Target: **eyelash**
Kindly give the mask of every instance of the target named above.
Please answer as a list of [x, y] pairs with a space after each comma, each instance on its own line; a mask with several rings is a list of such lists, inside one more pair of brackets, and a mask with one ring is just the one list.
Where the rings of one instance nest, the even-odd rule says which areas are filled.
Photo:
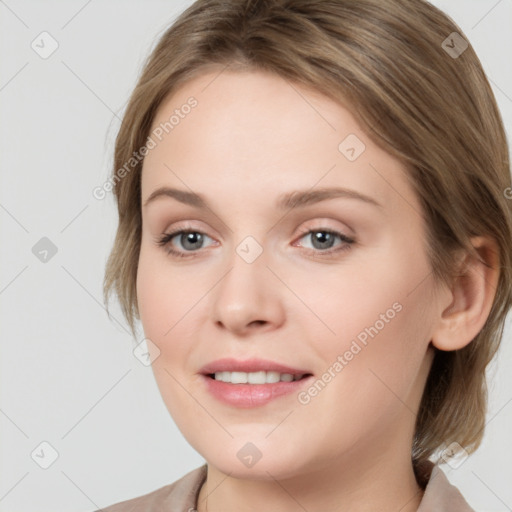
[[[325, 228], [316, 228], [314, 229], [305, 229], [301, 231], [299, 240], [308, 234], [320, 232], [336, 236], [345, 244], [334, 249], [323, 250], [317, 250], [311, 249], [307, 251], [313, 251], [313, 252], [321, 257], [328, 257], [336, 253], [340, 253], [349, 250], [356, 240], [345, 235], [337, 231]], [[165, 233], [157, 239], [157, 244], [165, 249], [168, 254], [174, 257], [183, 258], [187, 258], [194, 257], [194, 253], [199, 251], [188, 251], [189, 254], [174, 250], [169, 244], [175, 236], [183, 234], [196, 233], [207, 236], [204, 232], [194, 229], [187, 229], [179, 228], [169, 233]]]

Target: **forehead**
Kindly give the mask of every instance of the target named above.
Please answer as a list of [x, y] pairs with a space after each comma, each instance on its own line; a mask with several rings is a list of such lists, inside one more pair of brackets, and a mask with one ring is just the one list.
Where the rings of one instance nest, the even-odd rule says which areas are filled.
[[[219, 152], [225, 153], [236, 149], [248, 155], [262, 154], [256, 143], [265, 144], [265, 148], [285, 151], [293, 148], [294, 154], [307, 149], [321, 140], [337, 149], [338, 132], [357, 125], [347, 110], [319, 93], [293, 83], [273, 73], [253, 70], [238, 72], [222, 70], [207, 72], [184, 84], [161, 104], [154, 118], [152, 130], [164, 125], [174, 113], [185, 110], [190, 112], [181, 116], [178, 123], [172, 127], [172, 137], [176, 145], [190, 139], [191, 132], [196, 144], [214, 143]], [[191, 109], [186, 106], [192, 97], [198, 104]], [[305, 147], [297, 144], [305, 139], [310, 143]]]
[[151, 135], [157, 145], [145, 156], [142, 180], [142, 200], [146, 199], [156, 187], [166, 185], [199, 191], [210, 191], [214, 194], [232, 193], [234, 186], [239, 194], [254, 197], [256, 189], [277, 196], [294, 188], [311, 188], [318, 184], [322, 186], [347, 186], [373, 196], [381, 203], [396, 202], [401, 197], [410, 203], [416, 201], [405, 179], [405, 169], [399, 162], [368, 138], [350, 112], [342, 105], [311, 89], [306, 89], [274, 74], [258, 71], [214, 71], [205, 73], [185, 83], [160, 105], [152, 124]]

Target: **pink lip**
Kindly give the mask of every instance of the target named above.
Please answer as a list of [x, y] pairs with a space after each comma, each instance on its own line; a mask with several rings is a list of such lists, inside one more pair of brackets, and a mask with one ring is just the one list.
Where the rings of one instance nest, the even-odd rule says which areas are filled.
[[[225, 358], [213, 362], [204, 366], [200, 371], [207, 390], [217, 399], [226, 404], [241, 408], [250, 408], [264, 405], [277, 398], [294, 392], [298, 393], [300, 389], [309, 384], [313, 377], [309, 371], [294, 368], [267, 360], [253, 359], [241, 361], [230, 358]], [[208, 375], [222, 371], [230, 371], [253, 372], [264, 371], [277, 371], [281, 373], [289, 373], [293, 375], [309, 374], [309, 376], [296, 381], [288, 382], [281, 381], [276, 383], [262, 384], [234, 384], [217, 381]]]

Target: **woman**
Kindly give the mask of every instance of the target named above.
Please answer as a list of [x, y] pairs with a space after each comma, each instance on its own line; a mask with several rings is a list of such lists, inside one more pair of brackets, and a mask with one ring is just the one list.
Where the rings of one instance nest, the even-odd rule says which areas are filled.
[[277, 0], [197, 0], [163, 35], [150, 57], [129, 102], [116, 143], [113, 181], [120, 222], [105, 276], [105, 300], [115, 290], [134, 333], [136, 318], [141, 320], [155, 377], [167, 408], [186, 439], [207, 462], [171, 485], [102, 510], [293, 511], [379, 510], [384, 511], [473, 510], [438, 467], [474, 452], [482, 439], [486, 406], [485, 368], [497, 350], [511, 302], [512, 234], [509, 157], [502, 121], [479, 60], [460, 29], [447, 16], [423, 0]]

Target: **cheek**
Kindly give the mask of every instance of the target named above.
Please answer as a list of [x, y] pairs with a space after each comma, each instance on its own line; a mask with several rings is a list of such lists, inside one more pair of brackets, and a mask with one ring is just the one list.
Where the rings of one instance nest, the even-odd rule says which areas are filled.
[[[404, 405], [413, 410], [423, 387], [425, 356], [430, 338], [433, 321], [431, 296], [433, 284], [427, 260], [417, 255], [415, 259], [407, 249], [399, 253], [389, 250], [381, 253], [374, 263], [361, 263], [361, 267], [318, 282], [325, 291], [322, 300], [318, 298], [319, 316], [332, 332], [323, 327], [322, 336], [310, 336], [310, 342], [319, 359], [323, 360], [324, 366], [320, 371], [329, 382], [315, 398], [318, 415], [324, 410], [331, 410], [341, 423], [347, 414], [354, 420], [354, 424], [370, 426], [365, 423], [369, 410], [373, 413], [376, 425], [403, 409]], [[342, 404], [341, 408], [329, 409], [329, 404]], [[311, 314], [309, 324], [320, 323]], [[315, 297], [311, 292], [306, 301]]]
[[[416, 247], [397, 251], [395, 247], [407, 247], [398, 240], [391, 240], [367, 256], [361, 252], [340, 265], [318, 266], [310, 271], [298, 272], [292, 268], [280, 272], [283, 280], [300, 300], [291, 305], [286, 314], [292, 317], [290, 323], [301, 326], [307, 333], [303, 338], [320, 353], [336, 355], [350, 349], [351, 343], [356, 339], [361, 346], [369, 345], [372, 340], [386, 339], [387, 349], [406, 345], [420, 333], [422, 327], [427, 326], [429, 319], [428, 313], [431, 281], [428, 277], [430, 273], [429, 264]], [[287, 296], [284, 289], [283, 297]]]
[[[419, 234], [415, 241], [403, 241], [400, 234], [384, 238], [374, 250], [360, 251], [341, 265], [318, 270], [313, 281], [309, 276], [287, 276], [292, 288], [310, 308], [309, 312], [302, 310], [302, 318], [298, 316], [292, 320], [310, 328], [307, 339], [324, 363], [334, 362], [338, 356], [348, 351], [347, 359], [381, 367], [385, 361], [392, 368], [392, 361], [405, 362], [411, 358], [421, 358], [426, 348], [425, 341], [430, 334], [432, 316], [429, 312], [432, 307], [431, 295], [432, 285], [430, 266], [421, 246], [422, 240]], [[367, 376], [368, 368], [360, 370]]]
[[172, 278], [161, 261], [166, 258], [142, 247], [139, 260], [137, 275], [137, 300], [140, 318], [144, 331], [145, 338], [149, 338], [156, 348], [148, 343], [148, 349], [151, 356], [153, 369], [158, 381], [158, 375], [167, 364], [166, 360], [174, 360], [168, 355], [169, 347], [173, 346], [173, 352], [179, 348], [173, 340], [180, 328], [179, 318], [184, 315], [183, 306], [184, 298], [179, 288], [180, 284], [177, 280]]
[[158, 266], [155, 267], [155, 258], [142, 249], [139, 260], [137, 275], [137, 299], [141, 322], [142, 322], [146, 336], [150, 337], [155, 334], [165, 332], [164, 327], [166, 315], [165, 311], [171, 311], [174, 294], [166, 293], [161, 279], [158, 279]]
[[174, 330], [178, 329], [180, 319], [196, 305], [202, 294], [201, 290], [196, 287], [201, 283], [194, 279], [194, 284], [191, 283], [189, 274], [180, 271], [179, 267], [172, 268], [170, 263], [167, 259], [163, 249], [156, 250], [152, 248], [148, 248], [143, 245], [140, 254], [137, 275], [137, 298], [140, 316], [145, 332], [148, 338], [150, 333], [157, 338], [170, 338]]
[[208, 292], [212, 287], [212, 277], [217, 279], [219, 277], [203, 275], [197, 273], [191, 274], [190, 270], [181, 270], [179, 266], [169, 262], [164, 251], [157, 250], [143, 245], [140, 254], [137, 277], [137, 298], [140, 317], [146, 338], [150, 339], [157, 348], [151, 353], [150, 343], [148, 347], [153, 361], [152, 365], [157, 381], [170, 380], [165, 387], [175, 386], [176, 382], [170, 377], [169, 373], [177, 377], [192, 374], [197, 370], [196, 360], [192, 356], [197, 349], [198, 325], [205, 325], [204, 307]]
[[194, 305], [202, 295], [197, 289], [186, 286], [185, 279], [178, 269], [170, 270], [170, 266], [165, 257], [150, 249], [142, 247], [139, 260], [137, 276], [137, 301], [144, 334], [153, 343], [148, 343], [148, 348], [152, 362], [152, 369], [166, 407], [179, 425], [181, 406], [190, 399], [178, 383], [184, 382], [183, 375], [189, 370], [188, 365], [193, 344], [190, 339], [190, 334], [186, 333], [188, 316], [187, 311], [192, 314]]

